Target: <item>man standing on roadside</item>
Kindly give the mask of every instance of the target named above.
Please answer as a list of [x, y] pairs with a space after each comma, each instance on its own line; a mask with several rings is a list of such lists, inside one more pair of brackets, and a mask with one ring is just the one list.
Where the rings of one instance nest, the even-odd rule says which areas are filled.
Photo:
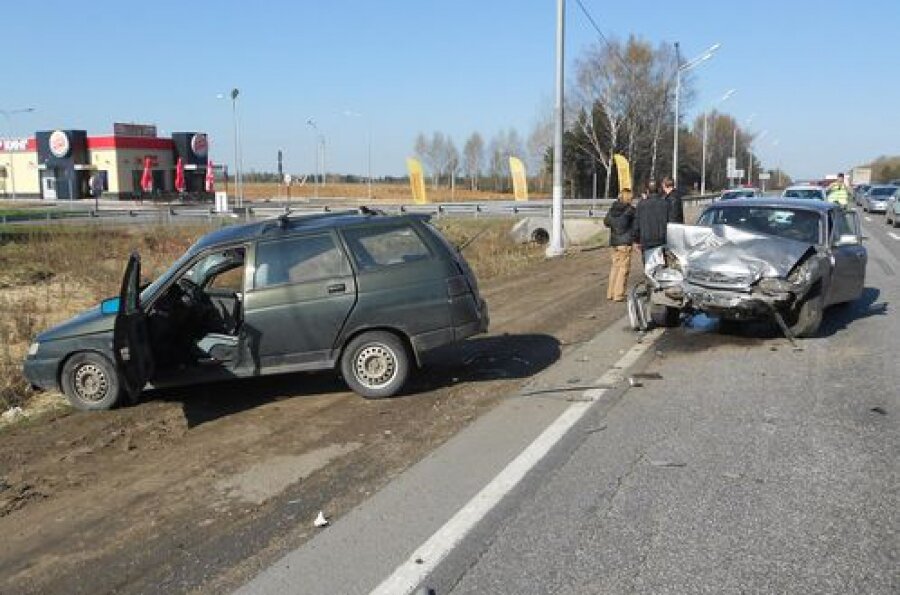
[[683, 203], [681, 197], [676, 191], [673, 180], [669, 177], [665, 177], [662, 182], [663, 195], [669, 206], [669, 211], [668, 222], [675, 223], [684, 223]]
[[604, 223], [610, 230], [610, 245], [613, 249], [611, 257], [612, 261], [608, 282], [607, 299], [616, 302], [625, 302], [625, 296], [631, 264], [632, 244], [634, 240], [634, 229], [635, 209], [632, 203], [633, 196], [630, 188], [624, 188], [613, 205], [609, 209], [604, 219]]
[[[634, 240], [638, 249], [642, 251], [643, 260], [646, 262], [647, 251], [666, 244], [666, 227], [670, 220], [670, 213], [671, 205], [669, 201], [655, 192], [655, 188], [648, 187], [647, 197], [638, 203], [636, 212]], [[680, 208], [680, 198], [678, 202]]]

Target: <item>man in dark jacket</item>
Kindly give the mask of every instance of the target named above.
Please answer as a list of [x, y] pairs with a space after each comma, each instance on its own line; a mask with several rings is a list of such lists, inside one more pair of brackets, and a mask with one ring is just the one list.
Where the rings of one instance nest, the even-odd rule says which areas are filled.
[[634, 239], [635, 208], [632, 204], [633, 195], [631, 189], [622, 189], [620, 196], [611, 206], [604, 219], [604, 223], [610, 230], [610, 245], [613, 249], [612, 254], [612, 261], [608, 283], [607, 299], [618, 302], [624, 301], [630, 269], [632, 246]]
[[683, 203], [680, 195], [676, 189], [673, 180], [668, 177], [664, 177], [662, 184], [663, 194], [665, 199], [669, 205], [669, 222], [674, 223], [684, 223]]
[[634, 240], [639, 246], [646, 262], [646, 254], [648, 250], [664, 245], [666, 241], [666, 227], [670, 220], [670, 203], [657, 193], [648, 193], [648, 197], [639, 202], [636, 211]]

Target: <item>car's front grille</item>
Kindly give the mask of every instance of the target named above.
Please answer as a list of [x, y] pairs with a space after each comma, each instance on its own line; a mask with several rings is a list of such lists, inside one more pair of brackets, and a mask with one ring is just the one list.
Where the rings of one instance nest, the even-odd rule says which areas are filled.
[[734, 274], [703, 270], [689, 269], [687, 276], [688, 281], [698, 284], [719, 287], [745, 287], [750, 285], [754, 279], [751, 274]]

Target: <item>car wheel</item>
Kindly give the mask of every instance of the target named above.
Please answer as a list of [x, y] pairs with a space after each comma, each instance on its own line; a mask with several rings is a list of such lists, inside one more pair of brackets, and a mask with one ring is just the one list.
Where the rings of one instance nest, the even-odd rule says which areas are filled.
[[121, 387], [116, 369], [107, 358], [97, 353], [89, 352], [82, 352], [72, 355], [64, 364], [60, 378], [62, 389], [73, 407], [83, 410], [104, 410], [112, 408], [119, 402], [121, 394]]
[[386, 398], [396, 395], [402, 388], [410, 373], [410, 359], [407, 347], [397, 335], [382, 331], [362, 333], [352, 340], [345, 349], [341, 361], [341, 369], [344, 379], [353, 391], [366, 398]]
[[821, 294], [812, 296], [806, 298], [791, 318], [788, 323], [790, 331], [795, 337], [804, 338], [814, 337], [819, 328], [822, 321], [824, 309], [824, 298]]
[[656, 326], [669, 328], [670, 327], [677, 327], [680, 323], [680, 310], [677, 308], [666, 306], [655, 306], [651, 308], [651, 319]]

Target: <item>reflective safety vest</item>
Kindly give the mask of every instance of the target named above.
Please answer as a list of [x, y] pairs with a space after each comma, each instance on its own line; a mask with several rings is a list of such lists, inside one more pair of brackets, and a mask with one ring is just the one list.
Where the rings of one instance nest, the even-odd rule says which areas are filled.
[[838, 204], [845, 207], [848, 205], [849, 199], [849, 194], [845, 185], [839, 182], [834, 182], [827, 188], [827, 200]]

